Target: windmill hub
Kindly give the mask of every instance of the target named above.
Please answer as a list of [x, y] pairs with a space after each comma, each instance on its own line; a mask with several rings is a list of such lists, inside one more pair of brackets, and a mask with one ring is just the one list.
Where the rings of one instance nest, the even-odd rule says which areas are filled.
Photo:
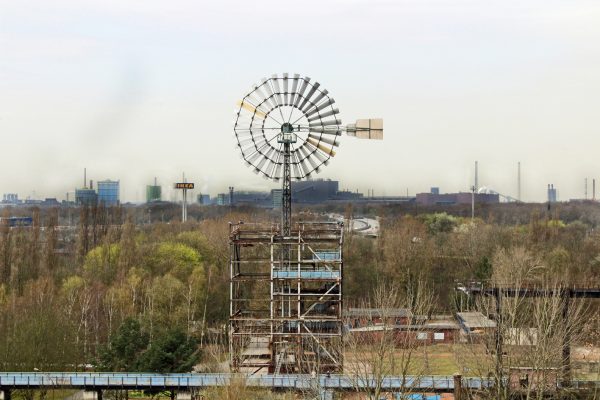
[[284, 143], [295, 143], [296, 141], [296, 134], [294, 133], [294, 129], [292, 124], [288, 122], [287, 122], [281, 125], [281, 132], [280, 137], [277, 142]]

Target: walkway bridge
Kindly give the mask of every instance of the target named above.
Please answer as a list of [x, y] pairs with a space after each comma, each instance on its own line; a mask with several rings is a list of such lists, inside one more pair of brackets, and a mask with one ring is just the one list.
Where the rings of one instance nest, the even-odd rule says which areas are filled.
[[[330, 393], [334, 391], [347, 391], [374, 388], [377, 384], [375, 379], [359, 378], [342, 374], [320, 375], [314, 376], [303, 374], [273, 375], [249, 375], [227, 373], [213, 374], [197, 374], [193, 373], [175, 374], [137, 373], [38, 372], [0, 372], [0, 389], [4, 394], [4, 400], [10, 400], [12, 390], [21, 389], [78, 389], [98, 393], [97, 399], [101, 400], [103, 390], [128, 390], [171, 391], [173, 399], [176, 392], [193, 392], [210, 387], [222, 387], [241, 381], [247, 387], [304, 392], [310, 390], [317, 390], [322, 393]], [[380, 385], [384, 391], [397, 392], [403, 389], [415, 392], [451, 392], [459, 387], [471, 390], [479, 390], [493, 387], [494, 383], [493, 379], [453, 376], [404, 376], [404, 386], [402, 376], [384, 377]], [[573, 381], [571, 385], [572, 389], [600, 389], [600, 381], [583, 382]]]

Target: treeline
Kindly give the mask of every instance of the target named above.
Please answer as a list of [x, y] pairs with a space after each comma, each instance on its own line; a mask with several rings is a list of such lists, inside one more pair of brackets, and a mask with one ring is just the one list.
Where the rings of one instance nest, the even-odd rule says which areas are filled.
[[539, 277], [559, 277], [564, 284], [600, 284], [600, 233], [590, 226], [578, 220], [568, 223], [533, 213], [526, 224], [512, 225], [500, 224], [469, 218], [457, 217], [444, 213], [381, 218], [381, 236], [375, 241], [355, 236], [348, 236], [345, 243], [346, 287], [345, 291], [350, 301], [360, 298], [379, 282], [394, 282], [403, 285], [421, 278], [434, 285], [439, 302], [438, 311], [451, 311], [455, 293], [453, 286], [456, 281], [464, 282], [473, 280], [482, 281], [491, 279], [494, 273], [496, 260], [503, 252], [524, 251], [540, 266]]
[[[254, 209], [238, 211], [183, 224], [176, 222], [137, 223], [136, 210], [77, 208], [77, 226], [71, 229], [61, 228], [57, 209], [41, 214], [34, 210], [33, 227], [0, 228], [0, 370], [78, 370], [90, 365], [107, 369], [119, 369], [114, 353], [118, 337], [129, 324], [139, 324], [139, 337], [143, 337], [136, 354], [151, 359], [150, 347], [183, 346], [181, 351], [189, 355], [189, 345], [204, 345], [210, 334], [225, 337], [229, 307], [229, 249], [228, 245], [229, 221], [274, 221], [272, 213]], [[454, 216], [443, 212], [414, 215], [389, 215], [382, 217], [380, 236], [376, 239], [347, 234], [344, 246], [345, 305], [361, 304], [382, 281], [403, 287], [423, 279], [434, 286], [436, 294], [435, 312], [452, 312], [457, 303], [453, 287], [455, 280], [485, 280], [494, 276], [497, 261], [503, 252], [523, 251], [538, 264], [542, 275], [562, 277], [565, 282], [600, 282], [600, 236], [591, 225], [580, 221], [566, 222], [541, 213], [532, 213], [525, 224], [508, 224]], [[312, 214], [303, 214], [303, 219], [322, 218]], [[141, 365], [128, 364], [128, 368], [145, 368]]]
[[139, 228], [120, 209], [106, 210], [101, 218], [93, 214], [91, 209], [82, 209], [78, 228], [70, 229], [56, 229], [56, 214], [49, 214], [43, 227], [37, 213], [32, 227], [11, 228], [4, 226], [0, 231], [0, 360], [0, 368], [7, 370], [71, 370], [97, 364], [101, 352], [124, 321], [132, 319], [139, 322], [141, 330], [148, 340], [147, 346], [183, 331], [185, 337], [200, 341], [209, 328], [222, 329], [228, 308], [227, 237], [227, 220], [213, 220], [203, 223], [175, 224], [155, 224]]

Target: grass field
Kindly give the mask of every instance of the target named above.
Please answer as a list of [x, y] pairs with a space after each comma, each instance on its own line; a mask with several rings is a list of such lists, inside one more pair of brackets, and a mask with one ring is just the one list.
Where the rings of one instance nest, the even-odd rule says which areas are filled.
[[[415, 349], [412, 354], [409, 369], [409, 374], [446, 375], [461, 374], [465, 376], [486, 376], [488, 371], [493, 371], [494, 367], [495, 355], [486, 354], [484, 346], [468, 344], [438, 344]], [[592, 365], [583, 365], [579, 362], [574, 362], [572, 370], [574, 379], [600, 380], [597, 363]], [[354, 363], [364, 361], [364, 351], [358, 357], [348, 351], [345, 356], [345, 363], [347, 371], [352, 371]], [[401, 358], [401, 351], [397, 351], [397, 357]]]

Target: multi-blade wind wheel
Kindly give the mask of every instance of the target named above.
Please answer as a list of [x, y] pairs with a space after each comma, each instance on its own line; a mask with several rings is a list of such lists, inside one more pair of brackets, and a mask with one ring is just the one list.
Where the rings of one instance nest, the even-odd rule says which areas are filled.
[[290, 76], [285, 73], [280, 76], [274, 75], [270, 78], [265, 78], [238, 102], [234, 129], [241, 154], [244, 160], [258, 173], [269, 179], [277, 181], [283, 177], [285, 146], [289, 144], [290, 157], [289, 162], [291, 168], [290, 175], [294, 180], [310, 177], [312, 173], [317, 172], [336, 154], [334, 148], [339, 146], [339, 137], [344, 132], [348, 135], [363, 139], [383, 139], [383, 119], [362, 119], [353, 124], [343, 126], [339, 116], [339, 109], [335, 107], [335, 101], [319, 83], [297, 74]]

